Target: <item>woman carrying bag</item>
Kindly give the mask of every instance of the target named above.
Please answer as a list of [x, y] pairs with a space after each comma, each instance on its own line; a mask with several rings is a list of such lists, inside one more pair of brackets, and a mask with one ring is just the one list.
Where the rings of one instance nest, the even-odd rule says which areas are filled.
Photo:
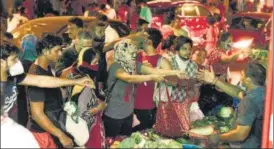
[[[106, 107], [106, 103], [97, 98], [96, 94], [94, 89], [78, 86], [73, 86], [72, 91], [71, 95], [72, 95], [71, 101], [73, 101], [78, 104], [77, 105], [77, 109], [78, 115], [79, 116], [83, 119], [84, 119], [87, 124], [89, 131], [89, 137], [86, 144], [85, 145], [86, 148], [105, 148], [105, 132], [102, 120], [102, 112], [105, 108]], [[73, 73], [70, 75], [73, 77], [84, 76], [88, 76], [94, 80], [95, 82], [98, 69], [98, 59], [99, 55], [91, 48], [86, 48], [81, 51], [78, 57], [78, 60], [77, 67], [73, 69]]]

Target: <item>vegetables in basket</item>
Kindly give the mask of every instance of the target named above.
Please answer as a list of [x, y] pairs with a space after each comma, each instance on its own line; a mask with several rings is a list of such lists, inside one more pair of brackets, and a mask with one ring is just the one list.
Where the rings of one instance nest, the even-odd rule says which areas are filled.
[[211, 135], [214, 131], [213, 127], [211, 126], [204, 126], [206, 127], [194, 128], [189, 131], [190, 133], [199, 135], [206, 136]]

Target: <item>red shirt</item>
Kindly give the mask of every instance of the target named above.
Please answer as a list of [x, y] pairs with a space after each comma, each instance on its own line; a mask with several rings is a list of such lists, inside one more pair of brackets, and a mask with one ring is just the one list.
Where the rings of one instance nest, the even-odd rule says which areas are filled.
[[[153, 101], [153, 99], [154, 87], [155, 83], [151, 81], [150, 82], [142, 83], [138, 84], [136, 90], [135, 107], [135, 109], [146, 109], [146, 110], [155, 108], [155, 105]], [[137, 61], [139, 62], [143, 62], [146, 61], [150, 63], [154, 68], [158, 66], [157, 65], [158, 60], [161, 56], [158, 54], [151, 56], [147, 56], [142, 53], [139, 53], [137, 57]]]
[[118, 9], [118, 19], [122, 21], [123, 23], [127, 23], [128, 17], [127, 19], [129, 11], [129, 7], [127, 5], [123, 5], [119, 7], [121, 8]]
[[133, 12], [133, 13], [130, 20], [130, 29], [132, 30], [136, 30], [137, 29], [137, 25], [139, 18], [139, 14], [138, 16], [137, 12]]

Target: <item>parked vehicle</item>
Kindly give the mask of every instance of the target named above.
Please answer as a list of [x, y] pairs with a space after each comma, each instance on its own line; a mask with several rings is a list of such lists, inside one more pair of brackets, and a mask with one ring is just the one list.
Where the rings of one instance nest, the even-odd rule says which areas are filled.
[[160, 28], [164, 23], [165, 18], [168, 13], [172, 13], [176, 14], [176, 17], [179, 17], [181, 22], [181, 26], [186, 26], [189, 30], [191, 39], [192, 38], [200, 38], [206, 33], [208, 24], [207, 21], [207, 16], [211, 14], [207, 7], [196, 1], [170, 0], [155, 0], [147, 3], [149, 8], [150, 7], [153, 14], [153, 17], [151, 26], [156, 28]]
[[245, 13], [239, 13], [232, 16], [232, 22], [228, 30], [232, 35], [235, 43], [241, 40], [252, 39], [253, 39], [253, 46], [262, 48], [266, 49], [269, 44], [270, 39], [271, 19], [271, 13], [262, 13], [252, 12], [249, 12]]

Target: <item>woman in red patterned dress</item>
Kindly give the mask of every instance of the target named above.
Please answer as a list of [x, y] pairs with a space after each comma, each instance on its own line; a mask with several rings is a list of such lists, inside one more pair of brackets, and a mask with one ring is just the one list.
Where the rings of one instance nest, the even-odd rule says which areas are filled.
[[207, 66], [213, 66], [213, 68], [215, 72], [217, 75], [226, 74], [227, 70], [228, 64], [234, 62], [238, 59], [241, 54], [246, 54], [249, 52], [246, 50], [239, 50], [230, 55], [226, 54], [227, 51], [232, 49], [233, 43], [233, 39], [231, 34], [227, 32], [225, 32], [221, 34], [219, 39], [218, 42], [218, 48], [212, 48], [207, 50], [207, 63], [206, 61]]

